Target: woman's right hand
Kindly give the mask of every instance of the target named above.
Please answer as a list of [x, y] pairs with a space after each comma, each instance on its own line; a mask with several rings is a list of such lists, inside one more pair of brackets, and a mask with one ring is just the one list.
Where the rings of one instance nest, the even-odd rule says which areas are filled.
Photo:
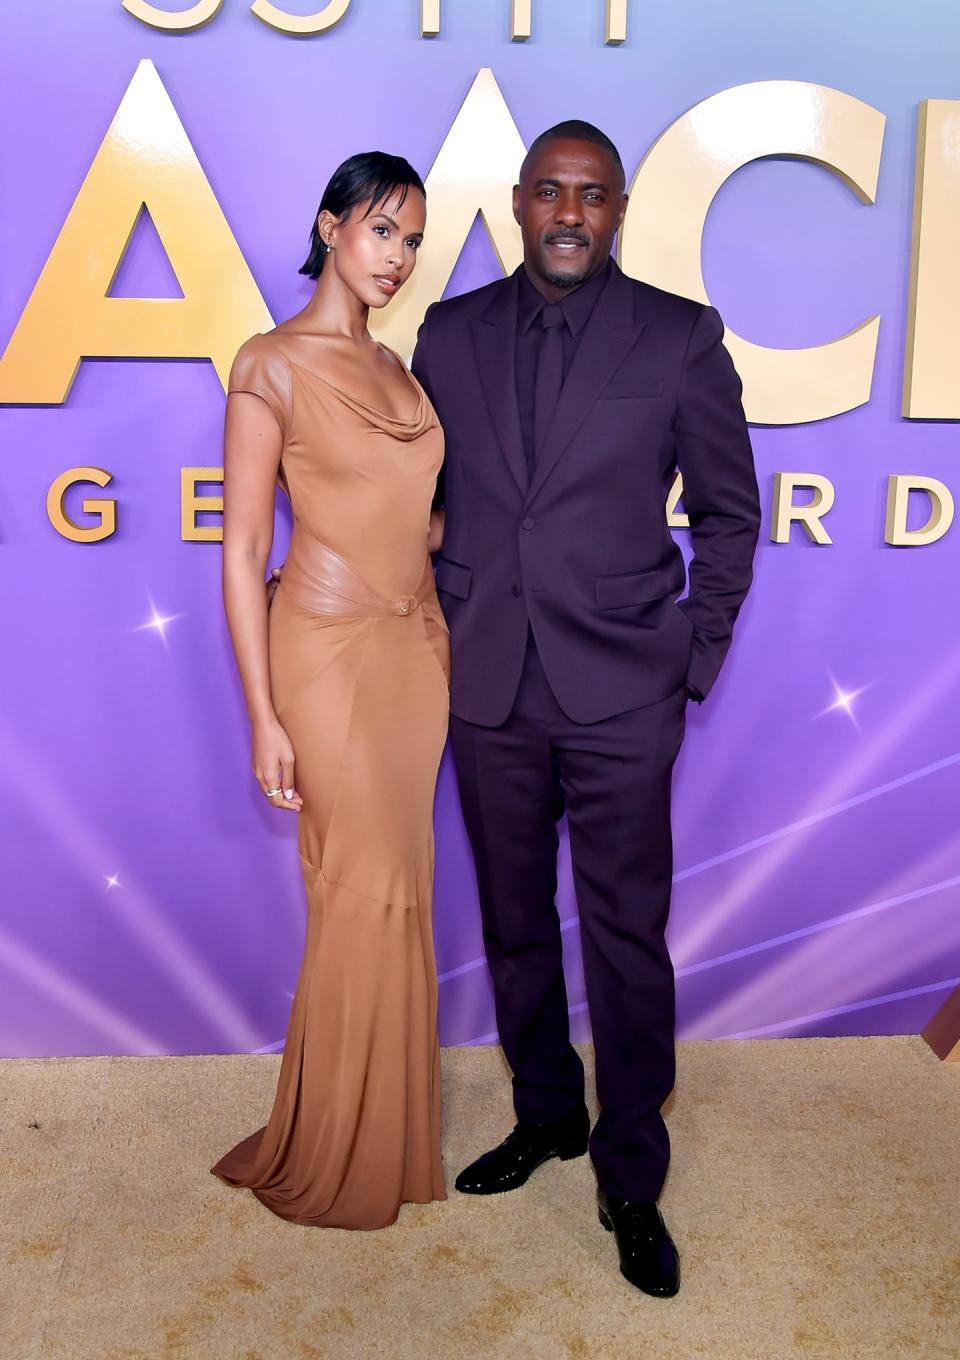
[[281, 568], [271, 568], [270, 576], [265, 583], [267, 608], [269, 610], [272, 604], [281, 580]]
[[[252, 743], [253, 771], [264, 793], [274, 807], [299, 812], [304, 802], [296, 790], [294, 780], [294, 751], [288, 735], [278, 720], [274, 717], [254, 722]], [[270, 794], [271, 789], [277, 793]]]
[[445, 521], [445, 508], [431, 511], [428, 529], [428, 552], [432, 554], [439, 552], [443, 544]]

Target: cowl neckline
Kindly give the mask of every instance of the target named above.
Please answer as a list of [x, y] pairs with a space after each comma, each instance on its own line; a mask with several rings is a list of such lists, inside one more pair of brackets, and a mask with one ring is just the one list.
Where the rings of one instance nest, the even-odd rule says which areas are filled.
[[287, 349], [286, 358], [291, 367], [320, 383], [371, 425], [401, 440], [410, 440], [418, 437], [435, 423], [435, 416], [423, 388], [397, 353], [379, 341], [375, 341], [380, 349], [393, 356], [417, 397], [416, 407], [409, 417], [399, 417], [383, 411], [362, 400], [293, 355]]

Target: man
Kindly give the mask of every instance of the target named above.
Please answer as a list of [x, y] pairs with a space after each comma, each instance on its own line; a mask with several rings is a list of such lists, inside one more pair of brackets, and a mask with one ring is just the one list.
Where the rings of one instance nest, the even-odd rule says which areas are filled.
[[[537, 137], [525, 159], [513, 203], [523, 238], [524, 264], [510, 277], [428, 309], [412, 364], [438, 411], [446, 436], [444, 540], [436, 580], [453, 641], [451, 741], [465, 822], [473, 851], [500, 1038], [512, 1070], [517, 1126], [504, 1142], [461, 1172], [455, 1184], [463, 1193], [484, 1194], [518, 1189], [542, 1161], [591, 1153], [597, 1176], [600, 1219], [616, 1236], [624, 1276], [656, 1297], [677, 1293], [678, 1256], [656, 1205], [667, 1169], [670, 1143], [660, 1110], [674, 1083], [674, 977], [664, 938], [672, 876], [670, 787], [689, 695], [702, 702], [717, 676], [748, 586], [759, 523], [757, 487], [738, 378], [722, 342], [723, 326], [715, 310], [625, 277], [609, 256], [627, 204], [622, 163], [613, 142], [589, 123], [570, 120]], [[556, 896], [557, 820], [567, 811], [601, 1114], [591, 1134], [584, 1100], [583, 1067], [570, 1041]], [[694, 549], [688, 598], [676, 601], [685, 583], [684, 560], [667, 532], [664, 503], [679, 465]]]

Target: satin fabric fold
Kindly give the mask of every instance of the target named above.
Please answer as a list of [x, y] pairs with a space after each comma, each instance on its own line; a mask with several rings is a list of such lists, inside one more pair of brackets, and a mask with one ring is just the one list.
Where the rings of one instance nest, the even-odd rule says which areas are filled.
[[291, 602], [314, 614], [347, 617], [376, 617], [384, 615], [406, 616], [435, 594], [433, 571], [429, 557], [425, 555], [423, 571], [414, 593], [389, 599], [379, 593], [341, 555], [309, 535], [295, 528], [281, 576], [280, 588]]

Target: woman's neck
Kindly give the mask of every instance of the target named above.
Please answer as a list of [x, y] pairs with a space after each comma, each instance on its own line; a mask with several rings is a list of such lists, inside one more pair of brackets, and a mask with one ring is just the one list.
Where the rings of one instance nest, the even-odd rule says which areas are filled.
[[306, 307], [294, 319], [306, 329], [320, 334], [341, 336], [356, 341], [368, 342], [371, 338], [367, 328], [369, 307], [358, 298], [335, 272], [328, 257], [313, 294]]

